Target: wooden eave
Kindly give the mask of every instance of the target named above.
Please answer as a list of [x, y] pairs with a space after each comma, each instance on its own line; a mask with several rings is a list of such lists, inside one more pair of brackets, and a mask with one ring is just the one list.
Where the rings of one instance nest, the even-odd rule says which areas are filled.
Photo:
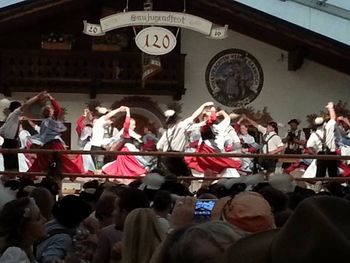
[[[200, 16], [220, 25], [228, 24], [231, 30], [235, 31], [287, 51], [291, 51], [300, 50], [305, 58], [316, 62], [334, 69], [343, 73], [350, 74], [350, 46], [288, 22], [247, 6], [231, 0], [186, 0], [186, 12], [192, 14]], [[43, 21], [63, 12], [78, 12], [96, 7], [104, 3], [110, 3], [113, 1], [107, 0], [39, 0], [35, 1], [16, 5], [11, 8], [6, 8], [0, 12], [0, 34], [15, 30], [19, 30], [22, 27], [27, 28]], [[178, 7], [183, 5], [183, 0], [176, 0], [170, 4], [165, 3], [160, 0], [153, 0], [161, 7], [167, 6], [172, 7], [176, 1]], [[140, 4], [142, 1], [137, 0], [134, 4]], [[114, 0], [120, 4], [120, 1]]]

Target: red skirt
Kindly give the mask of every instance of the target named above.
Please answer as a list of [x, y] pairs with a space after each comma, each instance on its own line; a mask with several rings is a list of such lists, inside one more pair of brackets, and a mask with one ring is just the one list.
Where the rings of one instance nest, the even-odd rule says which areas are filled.
[[[234, 168], [239, 169], [241, 166], [241, 161], [230, 159], [232, 158], [222, 157], [206, 157], [188, 156], [190, 157], [185, 157], [185, 161], [187, 162], [189, 168], [197, 171], [201, 173], [203, 173], [207, 170], [211, 170], [214, 174], [220, 174], [224, 169], [229, 168]], [[196, 148], [196, 153], [217, 153], [217, 151], [209, 146], [203, 142]]]
[[[47, 171], [50, 164], [54, 162], [54, 158], [53, 155], [49, 154], [37, 154], [37, 157], [30, 168], [29, 168], [28, 172], [38, 172]], [[83, 171], [66, 155], [60, 154], [60, 162], [61, 172], [64, 173], [83, 173]], [[65, 148], [63, 144], [58, 140], [55, 140], [45, 144], [40, 148], [42, 149], [59, 150], [65, 150]]]
[[84, 172], [82, 173], [89, 175], [93, 175], [94, 173], [94, 171], [88, 170], [85, 169], [83, 158], [82, 154], [78, 154], [73, 160], [72, 158], [72, 162], [82, 171]]
[[[139, 163], [134, 155], [118, 155], [115, 161], [108, 163], [102, 167], [102, 171], [106, 174], [110, 175], [123, 176], [139, 176], [144, 174], [147, 173], [146, 169]], [[123, 152], [128, 152], [129, 150], [125, 147], [124, 147], [120, 150]]]

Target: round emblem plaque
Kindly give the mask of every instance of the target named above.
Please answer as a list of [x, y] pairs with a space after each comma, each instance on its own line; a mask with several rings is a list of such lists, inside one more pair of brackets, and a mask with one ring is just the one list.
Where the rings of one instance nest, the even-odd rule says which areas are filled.
[[226, 106], [233, 107], [243, 106], [250, 103], [259, 95], [263, 85], [263, 72], [261, 66], [255, 57], [243, 50], [237, 49], [228, 49], [219, 53], [212, 58], [207, 67], [206, 74], [206, 83], [209, 91], [215, 100]]

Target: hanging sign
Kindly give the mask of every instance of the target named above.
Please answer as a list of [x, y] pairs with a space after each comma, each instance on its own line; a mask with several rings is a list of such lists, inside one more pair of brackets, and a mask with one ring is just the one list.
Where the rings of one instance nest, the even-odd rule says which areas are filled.
[[177, 43], [176, 38], [172, 32], [167, 29], [160, 27], [147, 27], [138, 33], [135, 39], [136, 44], [139, 49], [145, 53], [152, 55], [163, 55], [168, 53], [172, 51], [175, 47]]
[[141, 25], [144, 26], [169, 26], [185, 28], [204, 34], [213, 39], [223, 39], [227, 37], [227, 25], [223, 27], [218, 27], [211, 22], [203, 18], [185, 13], [160, 11], [135, 11], [131, 12], [126, 12], [114, 14], [100, 19], [100, 24], [91, 24], [84, 21], [84, 26], [83, 33], [93, 36], [98, 36], [112, 30], [124, 27]]

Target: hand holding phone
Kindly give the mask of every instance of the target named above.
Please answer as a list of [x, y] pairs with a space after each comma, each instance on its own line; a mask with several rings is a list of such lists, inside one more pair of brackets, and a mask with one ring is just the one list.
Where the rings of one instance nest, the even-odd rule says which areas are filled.
[[195, 221], [199, 222], [208, 221], [211, 219], [211, 214], [217, 200], [218, 199], [197, 199], [195, 203], [195, 208], [194, 217]]

